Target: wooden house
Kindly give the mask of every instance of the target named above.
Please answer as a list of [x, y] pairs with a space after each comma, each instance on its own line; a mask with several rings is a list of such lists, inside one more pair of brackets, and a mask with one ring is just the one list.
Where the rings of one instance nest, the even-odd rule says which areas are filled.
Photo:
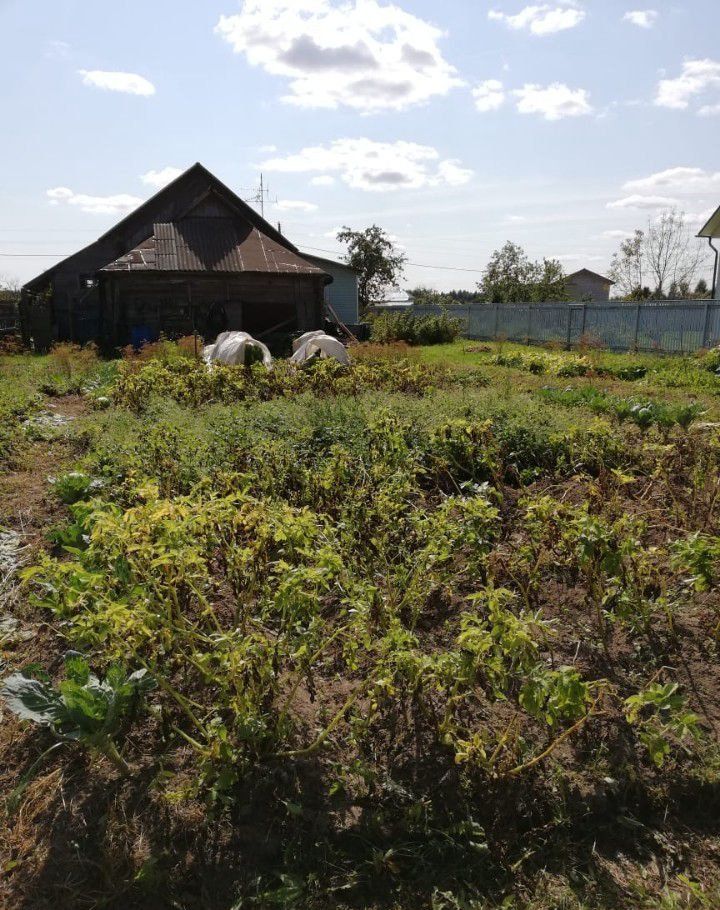
[[323, 268], [303, 257], [295, 246], [198, 162], [91, 244], [27, 283], [22, 289], [20, 313], [24, 342], [33, 342], [36, 350], [46, 350], [54, 341], [95, 342], [104, 350], [155, 340], [162, 333], [170, 338], [197, 332], [209, 339], [227, 329], [241, 329], [256, 335], [321, 328], [325, 286], [333, 279]]
[[566, 281], [566, 290], [571, 301], [582, 301], [594, 303], [608, 302], [613, 280], [588, 269], [584, 268], [567, 276]]

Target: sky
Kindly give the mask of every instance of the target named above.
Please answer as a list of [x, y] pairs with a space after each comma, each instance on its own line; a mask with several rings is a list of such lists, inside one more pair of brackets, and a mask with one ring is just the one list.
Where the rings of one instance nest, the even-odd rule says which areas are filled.
[[720, 2], [714, 0], [606, 0], [396, 0], [167, 0], [110, 2], [96, 0], [0, 0], [0, 32], [3, 36], [0, 153], [0, 276], [24, 282], [93, 240], [182, 170], [199, 160], [244, 199], [252, 198], [261, 172], [269, 188], [264, 212], [302, 250], [332, 256], [342, 254], [334, 235], [340, 227], [382, 226], [409, 258], [403, 285], [439, 289], [474, 288], [492, 251], [509, 239], [522, 245], [533, 258], [558, 257], [568, 272], [584, 267], [604, 273], [622, 239], [667, 208], [679, 208], [698, 229], [720, 203]]

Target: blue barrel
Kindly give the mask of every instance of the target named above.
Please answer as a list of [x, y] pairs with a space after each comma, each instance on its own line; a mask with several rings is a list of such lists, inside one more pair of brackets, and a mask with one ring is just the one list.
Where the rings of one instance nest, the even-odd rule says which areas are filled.
[[156, 341], [158, 336], [156, 332], [148, 326], [144, 325], [131, 326], [131, 343], [133, 347], [137, 349], [150, 342]]

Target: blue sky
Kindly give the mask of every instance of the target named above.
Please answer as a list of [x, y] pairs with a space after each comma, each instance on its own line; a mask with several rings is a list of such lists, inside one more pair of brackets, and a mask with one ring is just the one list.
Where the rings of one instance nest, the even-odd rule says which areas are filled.
[[95, 238], [176, 172], [199, 160], [246, 198], [262, 170], [272, 192], [266, 215], [303, 249], [341, 252], [332, 235], [343, 224], [360, 228], [376, 222], [394, 236], [410, 258], [405, 285], [423, 284], [440, 289], [475, 286], [486, 260], [508, 238], [523, 244], [532, 256], [560, 256], [568, 272], [584, 266], [603, 272], [623, 235], [670, 206], [682, 209], [695, 227], [720, 203], [720, 4], [715, 0], [548, 0], [446, 0], [245, 0], [162, 0], [116, 3], [85, 0], [0, 0], [2, 115], [0, 206], [0, 274], [26, 280]]

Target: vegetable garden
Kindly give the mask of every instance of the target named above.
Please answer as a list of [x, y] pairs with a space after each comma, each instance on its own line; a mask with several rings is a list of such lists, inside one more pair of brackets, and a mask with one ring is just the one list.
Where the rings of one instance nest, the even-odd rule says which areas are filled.
[[[720, 724], [720, 482], [719, 379], [711, 356], [684, 360], [457, 344], [420, 349], [360, 347], [350, 369], [324, 360], [297, 371], [287, 365], [204, 368], [183, 345], [165, 343], [110, 364], [73, 348], [46, 357], [0, 356], [2, 525], [26, 541], [18, 565], [5, 568], [0, 616], [1, 770], [0, 902], [10, 907], [411, 908], [661, 908], [718, 906]], [[60, 416], [71, 402], [73, 420], [37, 424], [51, 404]]]

